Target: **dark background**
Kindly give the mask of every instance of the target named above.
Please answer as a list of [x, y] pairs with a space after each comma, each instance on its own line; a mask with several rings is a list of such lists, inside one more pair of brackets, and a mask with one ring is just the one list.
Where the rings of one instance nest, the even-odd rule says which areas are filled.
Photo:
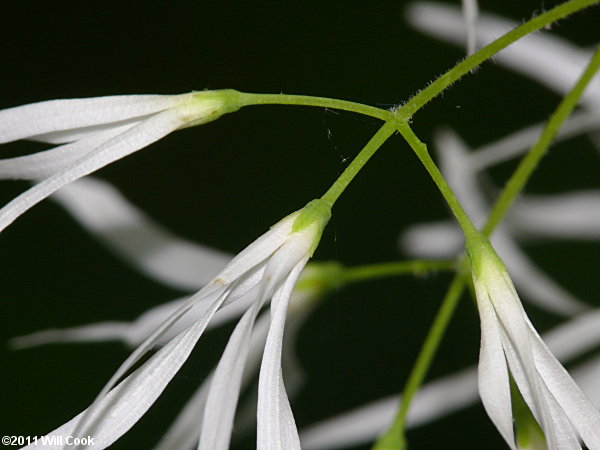
[[[402, 102], [464, 55], [463, 50], [438, 43], [411, 30], [403, 20], [404, 1], [346, 2], [102, 2], [23, 2], [3, 7], [0, 16], [1, 81], [0, 108], [48, 99], [122, 94], [179, 93], [201, 89], [233, 88], [250, 92], [295, 93], [342, 98], [388, 108]], [[182, 236], [231, 253], [237, 252], [280, 218], [322, 194], [377, 129], [379, 121], [347, 113], [335, 113], [313, 108], [267, 106], [248, 108], [201, 127], [184, 130], [98, 172], [157, 221]], [[451, 277], [443, 274], [420, 278], [406, 277], [365, 283], [330, 294], [306, 325], [298, 344], [299, 359], [309, 375], [306, 386], [292, 403], [299, 428], [401, 389]], [[0, 235], [0, 341], [47, 327], [64, 327], [103, 320], [132, 319], [142, 311], [181, 294], [145, 279], [90, 238], [56, 204], [45, 200]], [[396, 136], [387, 142], [340, 199], [314, 259], [339, 261], [351, 265], [402, 259], [397, 244], [399, 233], [412, 223], [449, 217], [445, 204], [407, 146]], [[3, 435], [43, 435], [86, 407], [129, 351], [120, 344], [48, 346], [14, 353], [1, 346], [2, 401], [0, 427]], [[443, 124], [455, 128], [473, 147], [547, 118], [560, 97], [530, 81], [489, 63], [416, 115], [413, 129], [426, 143]], [[199, 347], [153, 408], [114, 448], [150, 448], [221, 353], [231, 326], [204, 336]], [[573, 292], [589, 302], [598, 302], [598, 244], [554, 243], [526, 247], [532, 258]], [[408, 433], [412, 449], [505, 448], [479, 404], [459, 414]], [[598, 187], [599, 161], [586, 139], [578, 139], [556, 147], [535, 175], [529, 190], [538, 193]], [[478, 318], [471, 301], [462, 302], [432, 369], [430, 380], [477, 362], [479, 341]], [[595, 43], [600, 16], [598, 8], [559, 23], [552, 31], [585, 47]], [[481, 9], [500, 13], [520, 21], [559, 2], [528, 1], [480, 2]], [[4, 204], [28, 187], [26, 182], [1, 181], [0, 201]], [[559, 320], [528, 306], [535, 324], [544, 330]], [[12, 143], [3, 147], [6, 157], [24, 148]], [[499, 183], [515, 164], [509, 164], [495, 174]], [[253, 446], [251, 438], [240, 443], [240, 448]]]

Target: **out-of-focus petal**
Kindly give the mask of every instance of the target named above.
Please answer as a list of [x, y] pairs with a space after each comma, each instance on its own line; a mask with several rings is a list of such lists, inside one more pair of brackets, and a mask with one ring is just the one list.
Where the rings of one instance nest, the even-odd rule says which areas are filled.
[[431, 258], [445, 258], [457, 256], [464, 248], [464, 237], [459, 227], [453, 222], [444, 219], [444, 221], [421, 223], [410, 227], [401, 234], [400, 241], [400, 246], [403, 251], [412, 256]]
[[[471, 163], [476, 170], [481, 170], [512, 159], [524, 153], [537, 141], [546, 123], [540, 123], [527, 127], [505, 136], [499, 140], [485, 145], [474, 151], [470, 154]], [[563, 124], [554, 139], [555, 143], [584, 133], [600, 129], [600, 114], [596, 111], [588, 112], [577, 112], [570, 116]]]
[[522, 232], [537, 236], [546, 237], [585, 239], [595, 240], [600, 238], [600, 190], [585, 191], [545, 196], [522, 195], [511, 210], [511, 226]]
[[58, 202], [88, 231], [99, 239], [113, 251], [138, 269], [152, 278], [165, 284], [183, 290], [196, 290], [209, 281], [231, 260], [231, 256], [173, 235], [125, 199], [120, 192], [109, 184], [97, 179], [87, 177], [69, 185], [56, 192], [52, 198]]

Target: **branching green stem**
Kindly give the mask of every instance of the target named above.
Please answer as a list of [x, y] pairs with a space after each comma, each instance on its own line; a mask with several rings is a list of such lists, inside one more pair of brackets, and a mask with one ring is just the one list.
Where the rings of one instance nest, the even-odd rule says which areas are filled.
[[521, 192], [544, 155], [564, 122], [570, 115], [577, 104], [586, 87], [600, 68], [600, 45], [583, 73], [568, 94], [562, 100], [543, 130], [537, 142], [533, 145], [512, 175], [492, 209], [481, 233], [489, 237], [502, 220], [517, 196]]

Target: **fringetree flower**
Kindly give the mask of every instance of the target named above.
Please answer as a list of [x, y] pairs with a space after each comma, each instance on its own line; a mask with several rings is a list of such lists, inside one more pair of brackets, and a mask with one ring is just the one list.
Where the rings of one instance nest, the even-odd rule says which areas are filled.
[[180, 95], [134, 95], [79, 99], [54, 100], [20, 106], [0, 111], [0, 144], [23, 139], [28, 139], [58, 145], [52, 149], [24, 156], [0, 160], [0, 178], [43, 180], [0, 209], [0, 231], [34, 205], [65, 185], [151, 144], [178, 129], [206, 123], [218, 118], [222, 115], [237, 110], [237, 92], [232, 90], [199, 91]]
[[[228, 448], [240, 388], [257, 317], [263, 305], [271, 298], [271, 318], [264, 347], [259, 379], [257, 417], [257, 448], [273, 448], [288, 449], [299, 448], [298, 435], [282, 378], [281, 357], [285, 320], [292, 291], [302, 270], [318, 244], [323, 230], [330, 217], [330, 204], [322, 200], [314, 200], [302, 209], [286, 217], [234, 258], [213, 280], [189, 299], [151, 334], [122, 365], [90, 408], [49, 434], [49, 436], [91, 436], [95, 438], [94, 448], [105, 448], [127, 431], [150, 407], [185, 361], [211, 319], [221, 307], [233, 302], [250, 292], [254, 292], [253, 299], [234, 330], [207, 389], [201, 428], [199, 435], [201, 449]], [[200, 301], [208, 305], [191, 326], [180, 333], [114, 388], [117, 381], [184, 315]]]
[[471, 262], [473, 279], [481, 322], [481, 346], [478, 373], [479, 392], [486, 412], [510, 447], [516, 449], [512, 410], [510, 382], [511, 376], [545, 436], [549, 449], [581, 449], [579, 438], [589, 449], [600, 449], [600, 414], [547, 347], [527, 317], [513, 284], [502, 262], [486, 239], [480, 235], [470, 237], [467, 241], [467, 251]]

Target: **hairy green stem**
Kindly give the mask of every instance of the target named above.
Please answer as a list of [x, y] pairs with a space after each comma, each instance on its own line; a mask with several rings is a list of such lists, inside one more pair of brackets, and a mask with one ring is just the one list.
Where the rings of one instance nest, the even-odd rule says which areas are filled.
[[373, 117], [386, 121], [394, 118], [394, 113], [388, 110], [354, 102], [322, 97], [317, 97], [302, 95], [274, 94], [263, 94], [245, 93], [239, 92], [238, 103], [239, 107], [254, 105], [264, 105], [268, 104], [277, 105], [314, 106], [353, 112]]
[[542, 158], [546, 154], [549, 147], [564, 122], [571, 114], [582, 95], [584, 90], [600, 68], [600, 45], [583, 73], [573, 87], [560, 103], [548, 122], [537, 141], [528, 152], [512, 175], [492, 209], [481, 233], [489, 237], [504, 217], [516, 198], [523, 189]]
[[483, 62], [519, 39], [573, 13], [597, 3], [600, 0], [570, 0], [528, 21], [522, 25], [512, 30], [463, 60], [414, 96], [405, 104], [396, 111], [397, 117], [407, 120], [414, 115], [417, 111], [451, 85]]
[[408, 124], [402, 123], [397, 127], [400, 133], [416, 154], [428, 172], [441, 193], [448, 204], [467, 238], [471, 235], [479, 234], [475, 227], [441, 173], [431, 158], [426, 146], [415, 134]]
[[390, 136], [394, 134], [396, 130], [396, 125], [394, 121], [390, 121], [385, 123], [369, 141], [338, 178], [325, 194], [320, 198], [332, 205], [333, 205], [338, 198], [370, 158]]

